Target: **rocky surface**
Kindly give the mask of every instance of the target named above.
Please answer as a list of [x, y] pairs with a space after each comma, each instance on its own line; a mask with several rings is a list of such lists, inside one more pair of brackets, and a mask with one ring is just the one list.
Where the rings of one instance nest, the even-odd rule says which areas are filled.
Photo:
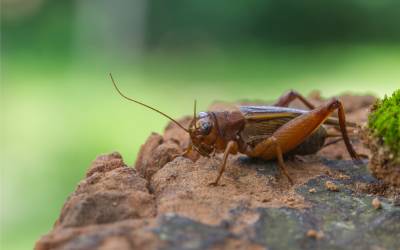
[[[208, 186], [215, 177], [222, 155], [207, 158], [191, 155], [189, 159], [181, 157], [173, 159], [175, 154], [182, 152], [188, 143], [188, 136], [173, 124], [169, 124], [164, 135], [152, 134], [141, 148], [134, 168], [126, 166], [120, 154], [114, 153], [98, 157], [89, 168], [85, 179], [81, 181], [75, 191], [67, 200], [53, 229], [36, 243], [35, 249], [184, 249], [400, 249], [400, 197], [399, 189], [389, 187], [372, 177], [366, 169], [367, 159], [360, 165], [355, 165], [349, 160], [344, 146], [341, 142], [325, 148], [315, 155], [287, 161], [289, 173], [296, 183], [291, 187], [286, 178], [280, 176], [275, 162], [253, 159], [240, 155], [230, 157], [228, 166], [219, 186]], [[348, 111], [349, 120], [360, 122], [365, 120], [368, 106], [374, 101], [372, 97], [342, 96], [344, 104]], [[353, 140], [358, 152], [369, 154], [360, 142]], [[315, 104], [322, 102], [318, 95], [313, 94]], [[186, 125], [191, 121], [188, 116], [180, 121]], [[221, 104], [214, 104], [211, 109], [221, 108]]]

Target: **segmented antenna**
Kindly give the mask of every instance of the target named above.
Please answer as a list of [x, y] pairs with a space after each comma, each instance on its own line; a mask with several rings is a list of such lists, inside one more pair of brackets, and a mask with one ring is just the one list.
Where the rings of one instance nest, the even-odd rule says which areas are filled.
[[197, 106], [197, 101], [195, 98], [194, 103], [194, 114], [193, 112], [194, 126], [196, 130], [197, 128], [197, 115], [196, 117], [197, 111], [196, 112]]
[[109, 74], [113, 84], [118, 93], [124, 98], [128, 100], [136, 103], [143, 106], [148, 108], [164, 116], [175, 123], [176, 124], [185, 131], [189, 133], [189, 130], [181, 125], [181, 124], [174, 119], [168, 115], [164, 113], [159, 110], [148, 105], [128, 97], [121, 92], [116, 83], [111, 73]]

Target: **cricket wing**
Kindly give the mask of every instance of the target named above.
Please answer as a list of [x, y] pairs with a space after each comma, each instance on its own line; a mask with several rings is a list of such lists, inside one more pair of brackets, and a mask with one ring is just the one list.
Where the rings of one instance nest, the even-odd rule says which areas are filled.
[[295, 109], [278, 107], [268, 106], [241, 106], [240, 109], [245, 118], [245, 125], [240, 135], [243, 141], [249, 144], [254, 145], [263, 140], [269, 137], [280, 127], [289, 121], [298, 116], [302, 114], [307, 112], [307, 111]]

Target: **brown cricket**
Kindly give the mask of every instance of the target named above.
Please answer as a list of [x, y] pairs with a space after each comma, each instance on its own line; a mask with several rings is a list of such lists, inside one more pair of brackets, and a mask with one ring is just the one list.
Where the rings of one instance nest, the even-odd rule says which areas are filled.
[[[350, 141], [346, 126], [355, 127], [353, 123], [346, 122], [344, 109], [342, 103], [336, 98], [321, 106], [315, 107], [305, 98], [297, 92], [291, 91], [279, 98], [273, 106], [239, 106], [237, 110], [205, 112], [196, 113], [196, 101], [194, 107], [194, 115], [189, 127], [186, 128], [166, 114], [150, 106], [126, 96], [118, 88], [111, 74], [111, 79], [117, 91], [123, 97], [157, 112], [171, 120], [190, 135], [189, 147], [180, 156], [185, 156], [193, 150], [197, 151], [200, 155], [208, 157], [219, 152], [223, 152], [223, 159], [216, 179], [210, 184], [217, 185], [225, 169], [229, 154], [241, 153], [251, 157], [261, 158], [266, 160], [277, 159], [278, 165], [281, 171], [293, 185], [293, 179], [289, 176], [284, 160], [284, 156], [314, 154], [324, 147], [326, 138], [330, 137], [341, 136], [352, 159], [358, 162], [359, 158]], [[309, 111], [291, 108], [287, 106], [296, 98], [309, 107]], [[332, 125], [340, 128], [341, 134], [329, 134], [322, 125]], [[336, 109], [338, 113], [338, 118], [329, 117]]]

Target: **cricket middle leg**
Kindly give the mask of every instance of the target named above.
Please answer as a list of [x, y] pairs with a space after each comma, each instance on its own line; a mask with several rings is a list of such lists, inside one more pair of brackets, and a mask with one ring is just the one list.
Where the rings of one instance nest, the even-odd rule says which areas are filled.
[[290, 176], [287, 170], [287, 168], [284, 162], [283, 157], [282, 149], [277, 139], [273, 136], [270, 136], [265, 142], [268, 148], [269, 147], [273, 149], [275, 154], [276, 154], [276, 158], [278, 162], [278, 166], [280, 170], [281, 174], [285, 175], [292, 186], [294, 183], [294, 182], [292, 178]]
[[273, 106], [284, 107], [288, 107], [289, 104], [296, 99], [300, 100], [303, 104], [309, 108], [310, 110], [315, 109], [315, 106], [303, 96], [297, 92], [292, 90], [288, 92], [280, 97], [277, 102], [273, 104]]

